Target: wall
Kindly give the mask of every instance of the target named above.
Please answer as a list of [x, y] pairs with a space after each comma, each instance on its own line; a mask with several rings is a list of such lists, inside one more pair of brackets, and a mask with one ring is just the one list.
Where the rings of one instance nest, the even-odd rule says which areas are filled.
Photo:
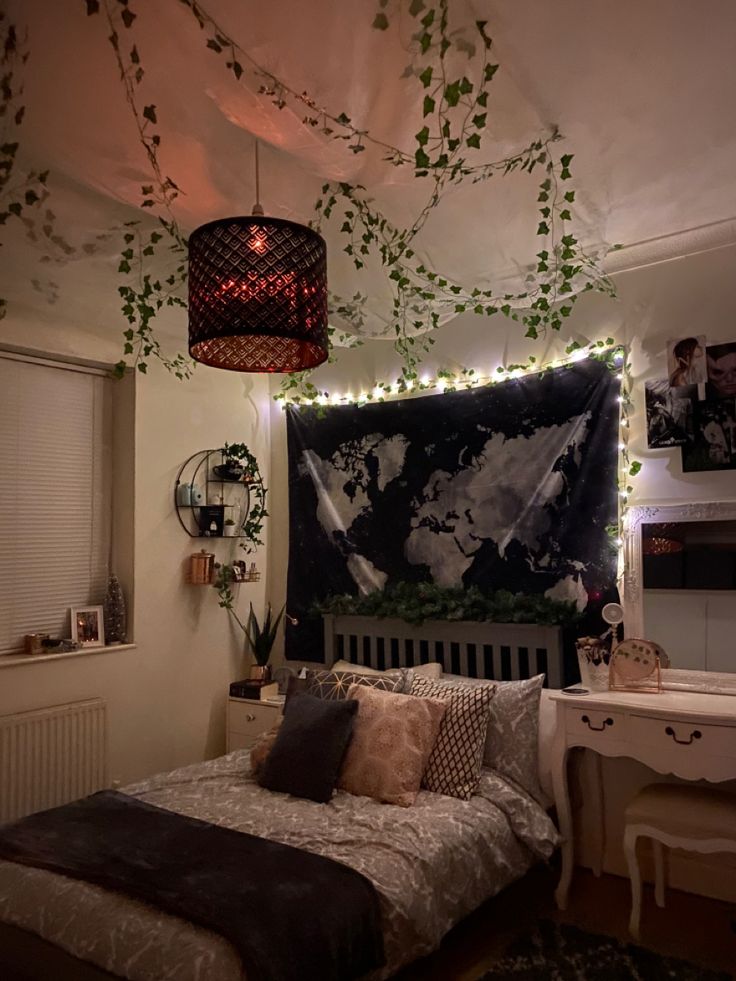
[[[612, 336], [630, 347], [634, 387], [634, 410], [631, 422], [631, 456], [644, 464], [634, 482], [633, 504], [736, 500], [736, 471], [682, 474], [679, 449], [649, 450], [646, 446], [644, 380], [666, 376], [666, 340], [703, 332], [711, 342], [736, 340], [736, 275], [736, 246], [616, 274], [617, 301], [589, 294], [580, 298], [567, 334], [533, 344], [522, 337], [524, 329], [497, 316], [491, 320], [462, 316], [441, 330], [426, 366], [429, 373], [438, 367], [472, 367], [487, 374], [499, 364], [525, 360], [531, 352], [544, 361], [561, 355], [572, 338], [581, 342]], [[626, 874], [621, 844], [623, 809], [639, 787], [654, 779], [651, 771], [629, 760], [602, 760], [605, 808], [605, 869]], [[376, 379], [395, 380], [399, 373], [389, 343], [375, 342], [342, 355], [339, 364], [322, 367], [313, 379], [319, 387], [338, 392], [371, 390]], [[736, 900], [736, 862], [701, 863], [678, 857], [674, 860], [673, 881], [687, 888]], [[285, 421], [282, 410], [276, 406], [271, 412], [273, 509], [282, 530], [288, 522]], [[272, 538], [269, 565], [269, 595], [274, 603], [284, 601], [289, 541], [284, 531]], [[591, 866], [596, 834], [584, 802], [591, 787], [582, 783], [582, 808], [578, 816], [578, 861]]]
[[[185, 536], [173, 510], [173, 488], [179, 465], [196, 450], [244, 440], [256, 455], [267, 485], [269, 480], [268, 394], [266, 380], [198, 367], [192, 380], [181, 383], [154, 365], [147, 376], [128, 379], [118, 394], [118, 439], [115, 471], [118, 535], [116, 560], [129, 597], [132, 572], [134, 599], [133, 633], [136, 648], [0, 669], [0, 715], [99, 695], [107, 700], [109, 716], [110, 777], [125, 782], [162, 770], [224, 753], [225, 703], [229, 681], [243, 676], [247, 665], [242, 644], [211, 588], [185, 585], [183, 566], [188, 555], [202, 544]], [[119, 356], [115, 332], [107, 342], [81, 332], [75, 337], [44, 331], [35, 336], [32, 325], [3, 323], [2, 340], [49, 354], [78, 355], [110, 363]], [[260, 583], [239, 585], [240, 604], [246, 611], [249, 599], [260, 609], [265, 593], [265, 577]], [[222, 539], [211, 548], [224, 560], [235, 546]], [[265, 547], [256, 557], [260, 569], [265, 572]]]

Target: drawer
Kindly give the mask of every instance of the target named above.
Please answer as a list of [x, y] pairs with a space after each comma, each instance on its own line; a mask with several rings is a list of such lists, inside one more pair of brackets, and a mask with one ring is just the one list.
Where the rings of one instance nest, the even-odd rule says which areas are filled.
[[266, 705], [253, 701], [229, 699], [228, 704], [228, 716], [227, 727], [229, 732], [235, 732], [250, 736], [252, 740], [260, 733], [269, 729], [276, 723], [281, 712], [281, 706]]
[[226, 751], [229, 753], [237, 750], [250, 749], [255, 741], [255, 736], [250, 736], [246, 734], [237, 732], [230, 730], [227, 735], [227, 744]]
[[586, 737], [586, 742], [593, 738], [609, 741], [617, 741], [624, 738], [626, 716], [622, 713], [603, 709], [585, 708], [566, 709], [566, 730], [569, 734]]
[[671, 754], [673, 759], [700, 762], [716, 757], [732, 759], [736, 769], [736, 727], [707, 724], [696, 721], [668, 720], [667, 718], [634, 715], [630, 717], [631, 737], [633, 741], [649, 747], [654, 751]]

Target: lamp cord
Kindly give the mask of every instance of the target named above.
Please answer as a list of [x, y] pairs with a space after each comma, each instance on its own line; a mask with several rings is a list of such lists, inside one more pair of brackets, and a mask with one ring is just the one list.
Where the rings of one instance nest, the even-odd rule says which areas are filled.
[[259, 141], [256, 137], [255, 144], [255, 173], [256, 201], [252, 210], [252, 214], [260, 216], [264, 215], [264, 211], [260, 201], [260, 184], [259, 161]]

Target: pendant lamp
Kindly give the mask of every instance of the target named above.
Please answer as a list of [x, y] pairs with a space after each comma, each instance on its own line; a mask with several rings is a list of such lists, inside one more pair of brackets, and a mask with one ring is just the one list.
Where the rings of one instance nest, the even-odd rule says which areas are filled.
[[189, 352], [195, 360], [213, 367], [242, 372], [294, 372], [312, 368], [324, 362], [328, 356], [327, 315], [326, 245], [322, 237], [312, 229], [292, 221], [264, 216], [259, 200], [258, 145], [256, 141], [256, 201], [252, 215], [215, 220], [196, 229], [189, 238]]

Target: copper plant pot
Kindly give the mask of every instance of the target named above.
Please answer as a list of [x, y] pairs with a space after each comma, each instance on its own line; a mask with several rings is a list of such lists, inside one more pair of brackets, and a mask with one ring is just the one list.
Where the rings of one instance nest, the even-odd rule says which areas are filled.
[[258, 680], [265, 684], [271, 680], [271, 668], [270, 664], [260, 665], [255, 664], [250, 667], [249, 672], [249, 678], [252, 680]]

